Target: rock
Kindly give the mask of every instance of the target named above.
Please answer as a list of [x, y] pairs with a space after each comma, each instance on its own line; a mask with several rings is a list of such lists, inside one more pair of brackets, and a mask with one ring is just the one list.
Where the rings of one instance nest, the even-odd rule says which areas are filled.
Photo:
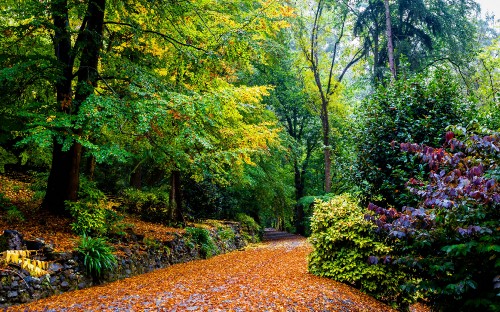
[[35, 239], [37, 240], [26, 240], [25, 243], [27, 249], [30, 250], [38, 250], [42, 249], [45, 245], [45, 243], [44, 241], [40, 239]]
[[65, 282], [62, 282], [60, 286], [63, 288], [69, 288], [69, 283], [67, 281], [63, 281]]
[[49, 266], [49, 270], [55, 272], [61, 271], [63, 269], [63, 265], [62, 265], [59, 263], [51, 263]]
[[45, 243], [45, 244], [42, 250], [44, 254], [50, 254], [54, 252], [54, 246], [51, 244]]
[[52, 261], [57, 261], [62, 262], [71, 259], [73, 255], [72, 254], [71, 252], [55, 252], [47, 255], [47, 260]]
[[0, 236], [0, 239], [5, 242], [5, 246], [6, 250], [20, 250], [24, 249], [24, 242], [22, 234], [14, 230], [4, 230], [4, 234]]
[[18, 295], [19, 295], [17, 291], [11, 291], [7, 292], [7, 298], [11, 298], [18, 297]]
[[125, 247], [124, 249], [123, 247], [123, 252], [127, 255], [131, 255], [132, 253], [132, 252], [129, 248]]
[[19, 286], [19, 285], [18, 281], [14, 281], [11, 283], [11, 287], [15, 288]]

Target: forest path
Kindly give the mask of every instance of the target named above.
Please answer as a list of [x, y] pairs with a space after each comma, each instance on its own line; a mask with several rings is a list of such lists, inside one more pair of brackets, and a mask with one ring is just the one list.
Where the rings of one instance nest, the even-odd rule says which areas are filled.
[[311, 275], [307, 271], [307, 256], [312, 249], [303, 237], [267, 229], [264, 243], [246, 248], [244, 251], [237, 251], [207, 259], [176, 265], [145, 274], [100, 286], [66, 293], [45, 299], [26, 305], [11, 307], [7, 311], [395, 311], [372, 298], [350, 287], [332, 280]]

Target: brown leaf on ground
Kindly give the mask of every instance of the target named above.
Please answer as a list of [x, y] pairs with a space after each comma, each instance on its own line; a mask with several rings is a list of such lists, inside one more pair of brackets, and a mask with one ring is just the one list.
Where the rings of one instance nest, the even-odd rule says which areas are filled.
[[32, 198], [34, 192], [30, 190], [29, 183], [20, 181], [4, 176], [0, 176], [0, 193], [3, 193], [23, 214], [26, 221], [11, 223], [4, 217], [5, 212], [0, 208], [0, 234], [6, 229], [15, 230], [21, 233], [26, 240], [33, 240], [40, 238], [53, 245], [56, 251], [69, 251], [74, 249], [77, 236], [71, 232], [71, 220], [68, 218], [52, 216], [46, 212], [40, 210], [41, 200], [33, 201]]
[[307, 271], [307, 256], [311, 250], [310, 245], [301, 237], [293, 236], [248, 249], [214, 257], [210, 259], [175, 265], [168, 268], [104, 285], [63, 294], [26, 305], [11, 307], [8, 311], [141, 311], [147, 310], [172, 311], [395, 311], [356, 289], [332, 280], [311, 275]]
[[142, 235], [148, 238], [152, 238], [156, 239], [160, 241], [169, 241], [175, 238], [174, 237], [175, 233], [181, 234], [186, 233], [184, 229], [170, 227], [162, 224], [148, 222], [141, 220], [136, 216], [126, 216], [124, 219], [124, 223], [133, 225], [133, 230], [135, 234]]

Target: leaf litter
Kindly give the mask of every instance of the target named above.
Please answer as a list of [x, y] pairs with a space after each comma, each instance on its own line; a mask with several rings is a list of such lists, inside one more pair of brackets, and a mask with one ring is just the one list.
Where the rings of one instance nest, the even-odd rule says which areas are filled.
[[393, 309], [349, 286], [329, 279], [312, 275], [307, 272], [307, 256], [311, 251], [311, 247], [303, 237], [290, 236], [247, 248], [243, 251], [237, 251], [208, 259], [179, 264], [138, 276], [91, 288], [66, 293], [37, 301], [29, 304], [11, 307], [7, 311], [394, 311]]

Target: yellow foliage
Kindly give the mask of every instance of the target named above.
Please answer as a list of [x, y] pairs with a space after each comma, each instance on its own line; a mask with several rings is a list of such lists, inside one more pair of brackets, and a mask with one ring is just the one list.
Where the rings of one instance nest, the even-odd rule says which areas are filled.
[[28, 250], [8, 250], [0, 253], [0, 260], [4, 265], [12, 264], [19, 265], [23, 269], [29, 272], [31, 276], [38, 277], [48, 274], [49, 262], [33, 259], [28, 258], [32, 255], [37, 253], [36, 251]]

